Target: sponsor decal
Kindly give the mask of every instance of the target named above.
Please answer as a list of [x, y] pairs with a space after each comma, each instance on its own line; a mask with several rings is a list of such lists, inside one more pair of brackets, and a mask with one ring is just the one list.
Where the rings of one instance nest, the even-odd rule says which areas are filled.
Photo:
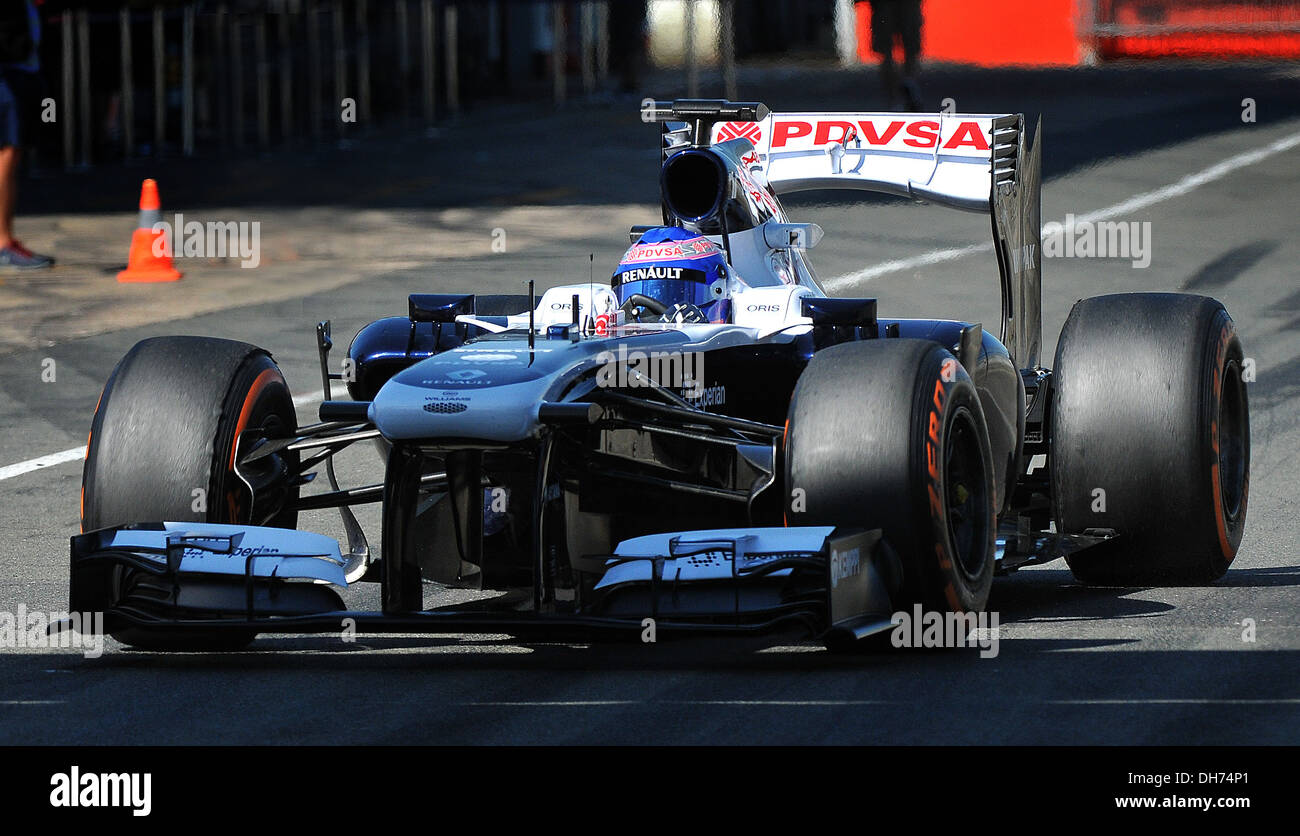
[[[936, 379], [928, 418], [926, 446], [928, 484], [927, 489], [931, 514], [937, 530], [941, 531], [946, 530], [944, 507], [940, 494], [941, 483], [939, 469], [941, 458], [940, 452], [941, 444], [939, 436], [943, 425], [944, 405], [947, 395], [944, 379]], [[942, 537], [936, 544], [937, 555], [941, 566], [946, 566], [948, 561], [942, 547]]]
[[750, 312], [754, 312], [777, 313], [783, 311], [783, 305], [777, 304], [751, 304], [747, 306], [746, 310]]
[[618, 274], [620, 283], [635, 281], [652, 280], [682, 280], [703, 282], [706, 276], [704, 271], [677, 267], [642, 267], [623, 271]]
[[828, 119], [811, 121], [790, 119], [774, 121], [770, 149], [781, 149], [797, 143], [793, 141], [804, 139], [809, 140], [811, 145], [819, 147], [831, 143], [845, 144], [852, 142], [871, 147], [905, 146], [911, 148], [926, 149], [990, 151], [988, 137], [977, 120], [964, 120], [957, 123], [942, 144], [939, 144], [941, 125], [940, 120], [930, 119], [905, 120], [865, 119], [854, 122]]
[[859, 574], [861, 567], [861, 560], [860, 549], [855, 547], [844, 551], [833, 550], [830, 559], [831, 578], [832, 588], [837, 587], [840, 581], [848, 578], [855, 577]]
[[457, 354], [458, 359], [469, 362], [497, 362], [508, 361], [518, 359], [518, 355], [511, 352], [496, 352], [472, 351], [470, 352], [462, 352]]
[[491, 385], [493, 381], [487, 378], [487, 372], [475, 369], [459, 369], [447, 373], [441, 378], [422, 379], [419, 384], [428, 386], [463, 385], [470, 385], [474, 386]]
[[747, 139], [756, 145], [762, 138], [761, 123], [753, 122], [726, 122], [719, 124], [716, 130], [716, 141], [727, 141], [739, 138]]
[[707, 238], [700, 237], [681, 241], [668, 241], [660, 243], [638, 244], [632, 246], [624, 256], [620, 264], [628, 264], [649, 261], [692, 259], [704, 258], [720, 253], [719, 247]]
[[694, 389], [682, 389], [678, 394], [683, 398], [694, 401], [696, 406], [703, 408], [724, 405], [726, 396], [726, 386], [718, 383], [717, 385]]
[[274, 555], [280, 553], [280, 549], [272, 547], [257, 546], [235, 548], [228, 552], [215, 552], [197, 548], [184, 548], [183, 553], [183, 558], [245, 558], [256, 555]]
[[597, 315], [594, 320], [594, 331], [599, 336], [609, 336], [611, 329], [622, 326], [625, 314], [621, 309], [611, 308]]

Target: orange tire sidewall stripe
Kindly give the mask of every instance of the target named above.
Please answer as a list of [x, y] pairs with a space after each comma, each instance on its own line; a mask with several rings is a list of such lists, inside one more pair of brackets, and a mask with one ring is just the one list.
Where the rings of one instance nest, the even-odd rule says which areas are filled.
[[[786, 485], [787, 492], [791, 496], [784, 497], [782, 501], [782, 519], [784, 527], [789, 527], [788, 513], [789, 507], [789, 501], [792, 496], [792, 486]], [[787, 415], [782, 436], [782, 456], [788, 459], [788, 439], [790, 419]]]
[[84, 462], [88, 461], [93, 436], [94, 422], [94, 418], [98, 415], [107, 386], [102, 388], [92, 415], [92, 424], [88, 432], [85, 455], [83, 457], [83, 477], [80, 489], [80, 500], [79, 504], [80, 520], [80, 532], [85, 534], [85, 493]]
[[232, 448], [229, 463], [229, 468], [233, 473], [235, 466], [235, 459], [239, 437], [246, 428], [254, 406], [261, 391], [274, 380], [282, 380], [281, 376], [275, 368], [269, 368], [262, 371], [254, 381], [245, 397], [237, 422], [232, 440]]
[[[284, 380], [275, 368], [269, 368], [262, 371], [253, 382], [245, 396], [232, 438], [230, 458], [228, 465], [229, 472], [234, 472], [239, 437], [245, 431], [253, 409], [262, 390], [274, 380]], [[236, 493], [228, 491], [224, 498], [228, 504], [230, 520], [234, 521], [238, 517], [237, 497]]]
[[1214, 512], [1221, 553], [1224, 558], [1231, 558], [1233, 554], [1228, 534], [1227, 522], [1223, 511], [1220, 458], [1219, 413], [1222, 402], [1224, 382], [1223, 378], [1226, 355], [1231, 336], [1231, 329], [1225, 326], [1221, 331], [1212, 376], [1211, 444], [1212, 454], [1211, 475]]

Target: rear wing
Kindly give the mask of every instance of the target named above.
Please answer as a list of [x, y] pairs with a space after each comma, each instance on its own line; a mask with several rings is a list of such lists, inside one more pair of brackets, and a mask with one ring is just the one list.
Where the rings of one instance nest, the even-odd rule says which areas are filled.
[[743, 137], [753, 144], [763, 164], [767, 180], [777, 194], [814, 189], [858, 189], [887, 193], [970, 211], [990, 211], [992, 179], [1013, 177], [1019, 121], [1017, 116], [937, 114], [847, 113], [778, 113], [756, 122], [723, 122], [713, 125], [711, 140], [716, 143]]
[[990, 214], [1002, 287], [1003, 315], [1001, 338], [1020, 368], [1037, 368], [1041, 354], [1040, 147], [1041, 120], [1030, 144], [1027, 140], [1023, 114], [772, 113], [762, 104], [704, 100], [643, 103], [642, 119], [661, 122], [665, 158], [681, 149], [744, 139], [754, 146], [755, 155], [745, 158], [753, 175], [764, 178], [773, 195], [813, 189], [852, 189], [884, 193], [953, 208]]

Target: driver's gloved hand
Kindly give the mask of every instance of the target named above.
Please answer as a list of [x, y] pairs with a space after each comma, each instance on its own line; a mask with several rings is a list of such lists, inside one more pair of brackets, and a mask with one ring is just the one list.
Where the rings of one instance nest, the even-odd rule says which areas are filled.
[[707, 322], [707, 318], [700, 308], [692, 304], [678, 303], [662, 315], [661, 320], [665, 322], [686, 323], [700, 323]]

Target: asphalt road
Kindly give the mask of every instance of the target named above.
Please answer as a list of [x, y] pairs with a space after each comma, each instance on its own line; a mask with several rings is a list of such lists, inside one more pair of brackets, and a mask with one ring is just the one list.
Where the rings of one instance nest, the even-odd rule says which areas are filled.
[[[1296, 365], [1300, 360], [1300, 248], [1295, 231], [1300, 200], [1300, 111], [1294, 67], [1254, 67], [1220, 72], [1108, 71], [1082, 75], [933, 73], [926, 92], [956, 97], [961, 110], [1042, 112], [1046, 131], [1043, 221], [1086, 215], [1151, 224], [1151, 265], [1139, 270], [1126, 259], [1052, 258], [1044, 261], [1044, 354], [1048, 363], [1070, 304], [1083, 296], [1129, 290], [1190, 290], [1224, 300], [1258, 373], [1249, 390], [1253, 449], [1249, 516], [1239, 557], [1226, 577], [1210, 587], [1094, 589], [1076, 584], [1063, 563], [1031, 568], [996, 581], [990, 605], [1002, 622], [998, 656], [958, 650], [840, 658], [798, 639], [590, 646], [521, 643], [505, 637], [264, 637], [243, 654], [161, 655], [129, 651], [113, 643], [95, 660], [72, 650], [0, 650], [0, 743], [101, 744], [575, 743], [1222, 744], [1300, 742], [1300, 537], [1294, 477], [1300, 460]], [[514, 194], [497, 171], [487, 197], [461, 184], [465, 215], [488, 236], [495, 214], [529, 204], [529, 221], [562, 230], [562, 241], [529, 234], [527, 247], [498, 254], [443, 254], [316, 292], [306, 283], [273, 303], [252, 296], [199, 315], [121, 327], [78, 339], [53, 330], [45, 342], [0, 355], [0, 468], [83, 445], [96, 397], [113, 364], [137, 339], [166, 332], [219, 335], [262, 344], [273, 352], [297, 393], [316, 390], [312, 324], [331, 317], [340, 343], [374, 317], [405, 311], [405, 294], [417, 290], [513, 292], [530, 276], [544, 286], [587, 277], [587, 253], [606, 272], [626, 245], [625, 215], [654, 220], [654, 138], [628, 114], [570, 112], [530, 117], [554, 148], [574, 126], [614, 124], [613, 152], [590, 134], [582, 160], [522, 151], [528, 179]], [[823, 224], [827, 236], [812, 257], [835, 293], [878, 296], [882, 313], [997, 321], [996, 268], [990, 251], [966, 250], [988, 239], [987, 219], [924, 207], [814, 195], [787, 202], [796, 216]], [[78, 526], [79, 459], [0, 479], [0, 611], [61, 609], [66, 605], [67, 539]], [[775, 72], [747, 80], [770, 86], [775, 108], [795, 109], [799, 90], [817, 90], [801, 109], [827, 106], [870, 78]], [[341, 456], [343, 480], [376, 481], [378, 461], [369, 448]], [[387, 211], [419, 219], [418, 194], [381, 203]], [[301, 524], [338, 537], [336, 517], [311, 512]], [[1240, 98], [1257, 98], [1260, 121], [1242, 123]], [[354, 606], [377, 606], [374, 589], [348, 593]], [[47, 357], [56, 360], [56, 381], [40, 379]], [[362, 515], [377, 544], [377, 514]], [[1244, 620], [1254, 622], [1253, 641], [1243, 640]]]

